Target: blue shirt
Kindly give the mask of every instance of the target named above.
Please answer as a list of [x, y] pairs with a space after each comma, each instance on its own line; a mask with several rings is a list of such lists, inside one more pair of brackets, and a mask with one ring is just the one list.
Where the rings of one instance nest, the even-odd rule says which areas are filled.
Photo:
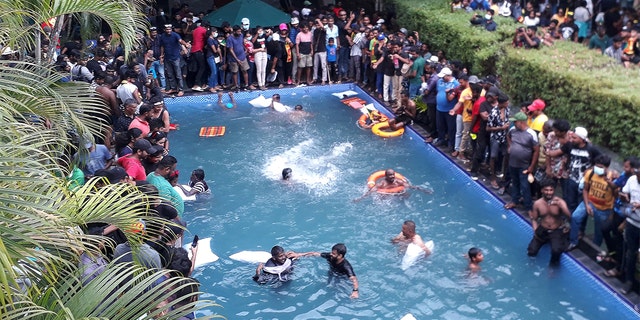
[[[244, 43], [244, 39], [242, 36], [236, 37], [236, 36], [232, 34], [227, 39], [227, 47], [234, 52], [239, 61], [243, 61], [247, 59], [246, 58]], [[238, 62], [233, 60], [235, 60], [231, 54], [228, 55], [230, 63], [231, 62]]]
[[335, 44], [333, 45], [326, 45], [327, 53], [327, 62], [336, 62], [337, 60], [337, 48]]
[[459, 86], [459, 82], [455, 79], [449, 82], [445, 82], [443, 78], [439, 78], [436, 85], [437, 91], [436, 101], [437, 105], [437, 111], [443, 112], [447, 112], [453, 108], [457, 102], [456, 98], [450, 101], [447, 100], [447, 94], [446, 90], [450, 89], [452, 90], [458, 86]]
[[180, 58], [181, 46], [180, 42], [181, 38], [180, 35], [174, 32], [169, 33], [171, 34], [163, 33], [160, 36], [159, 34], [160, 40], [159, 46], [164, 47], [164, 53], [165, 59], [170, 60], [176, 60]]

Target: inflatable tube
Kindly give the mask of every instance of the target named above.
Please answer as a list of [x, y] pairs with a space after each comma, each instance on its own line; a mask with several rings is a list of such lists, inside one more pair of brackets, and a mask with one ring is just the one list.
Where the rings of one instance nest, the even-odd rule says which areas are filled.
[[[367, 114], [362, 114], [364, 115], [361, 115], [357, 122], [360, 128], [365, 128], [367, 120], [368, 119], [371, 117]], [[388, 118], [385, 116], [381, 114], [380, 115], [380, 122], [384, 122], [388, 121]]]
[[405, 131], [404, 127], [400, 128], [399, 130], [393, 131], [385, 131], [390, 128], [388, 122], [382, 122], [374, 125], [371, 129], [374, 134], [379, 136], [385, 138], [397, 137], [403, 135], [404, 131]]
[[271, 258], [271, 253], [264, 251], [241, 251], [230, 256], [230, 259], [241, 262], [254, 263], [264, 263]]
[[[367, 180], [367, 185], [370, 189], [375, 186], [377, 181], [385, 177], [385, 170], [382, 170], [372, 173]], [[376, 190], [377, 193], [384, 194], [402, 194], [406, 191], [404, 186], [400, 186], [393, 188], [389, 188], [382, 190]], [[400, 179], [408, 183], [408, 181], [403, 175], [396, 172], [395, 175], [396, 179]]]
[[259, 95], [258, 97], [251, 100], [248, 102], [254, 107], [258, 107], [265, 108], [270, 106], [271, 104], [271, 98], [266, 99], [263, 95]]
[[292, 108], [288, 106], [284, 105], [281, 103], [277, 102], [273, 102], [273, 107], [275, 111], [280, 112], [287, 112], [292, 110]]
[[[179, 186], [173, 186], [174, 190], [176, 190], [181, 197], [183, 201], [195, 201], [196, 199], [196, 195], [187, 196], [182, 190]], [[192, 188], [187, 185], [181, 185], [188, 191], [192, 190], [190, 189]]]
[[[211, 251], [211, 238], [202, 238], [204, 239], [199, 239], [198, 244], [198, 250], [195, 262], [195, 268], [197, 268], [216, 261], [220, 258]], [[190, 249], [191, 243], [190, 243], [183, 246], [184, 249], [186, 249], [189, 255], [190, 259], [192, 255]]]
[[[412, 265], [421, 257], [425, 255], [424, 250], [416, 244], [410, 243], [407, 247], [406, 251], [402, 259], [401, 266], [401, 270], [406, 270]], [[432, 253], [434, 248], [434, 243], [432, 240], [425, 242], [425, 245]]]

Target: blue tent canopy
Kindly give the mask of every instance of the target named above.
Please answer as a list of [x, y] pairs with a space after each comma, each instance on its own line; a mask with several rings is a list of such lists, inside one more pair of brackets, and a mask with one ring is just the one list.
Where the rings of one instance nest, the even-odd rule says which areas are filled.
[[286, 13], [260, 0], [236, 0], [205, 16], [203, 19], [208, 22], [213, 26], [221, 26], [223, 21], [227, 21], [232, 25], [241, 25], [241, 19], [246, 18], [250, 19], [251, 27], [260, 26], [276, 26], [282, 23], [288, 23], [291, 17]]

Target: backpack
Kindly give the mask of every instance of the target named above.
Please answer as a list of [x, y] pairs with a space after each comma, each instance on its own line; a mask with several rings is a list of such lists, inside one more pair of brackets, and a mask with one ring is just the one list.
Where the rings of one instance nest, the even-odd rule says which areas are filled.
[[82, 67], [83, 68], [87, 69], [87, 71], [90, 71], [86, 67], [82, 65], [75, 65], [71, 70], [71, 75], [72, 81], [78, 81], [87, 82], [91, 82], [83, 75], [82, 71]]

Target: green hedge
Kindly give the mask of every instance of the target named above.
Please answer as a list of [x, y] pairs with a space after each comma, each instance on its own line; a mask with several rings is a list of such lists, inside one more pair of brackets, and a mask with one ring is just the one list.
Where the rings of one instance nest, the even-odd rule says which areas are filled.
[[639, 68], [625, 69], [608, 58], [579, 44], [559, 41], [552, 47], [547, 47], [537, 50], [514, 49], [511, 44], [517, 24], [508, 18], [497, 18], [498, 28], [497, 32], [488, 32], [481, 28], [469, 25], [470, 13], [460, 12], [451, 13], [446, 0], [394, 0], [399, 24], [411, 30], [419, 30], [422, 40], [430, 44], [433, 50], [444, 50], [449, 59], [460, 60], [471, 68], [471, 73], [479, 75], [496, 74], [500, 76], [503, 90], [509, 94], [513, 104], [538, 98], [544, 99], [547, 103], [546, 113], [552, 118], [565, 118], [575, 126], [584, 126], [589, 130], [591, 139], [596, 143], [623, 154], [640, 154], [639, 136], [640, 132], [640, 115], [636, 107], [640, 102], [640, 72]]

